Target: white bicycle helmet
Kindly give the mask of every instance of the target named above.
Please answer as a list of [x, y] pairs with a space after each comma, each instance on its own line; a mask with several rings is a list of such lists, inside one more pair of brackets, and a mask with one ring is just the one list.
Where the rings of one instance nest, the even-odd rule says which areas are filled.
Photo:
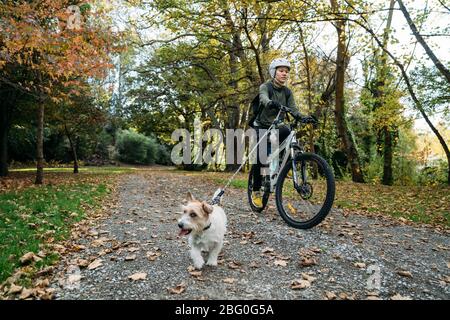
[[269, 68], [269, 73], [272, 78], [275, 78], [275, 73], [277, 68], [280, 67], [287, 67], [290, 71], [290, 63], [287, 59], [281, 58], [277, 58], [271, 61]]

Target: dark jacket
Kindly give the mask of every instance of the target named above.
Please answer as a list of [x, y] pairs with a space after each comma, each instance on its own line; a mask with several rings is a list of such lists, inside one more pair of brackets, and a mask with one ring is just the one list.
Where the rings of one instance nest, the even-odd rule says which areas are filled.
[[[290, 95], [286, 106], [286, 91], [281, 87], [276, 85], [273, 80], [269, 80], [261, 85], [259, 89], [259, 98], [261, 106], [261, 110], [255, 122], [257, 127], [263, 127], [268, 128], [278, 114], [278, 110], [273, 109], [268, 107], [269, 102], [272, 100], [279, 102], [283, 106], [285, 106], [292, 110], [297, 116], [301, 115], [298, 111], [292, 93]], [[272, 99], [269, 98], [268, 83], [272, 81], [273, 90], [273, 94]], [[285, 116], [284, 112], [280, 115], [280, 119], [284, 120]]]

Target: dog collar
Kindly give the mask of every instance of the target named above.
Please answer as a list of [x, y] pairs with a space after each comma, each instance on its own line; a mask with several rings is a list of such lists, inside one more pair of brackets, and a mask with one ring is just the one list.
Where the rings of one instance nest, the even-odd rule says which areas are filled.
[[210, 228], [211, 226], [211, 222], [208, 226], [203, 229], [203, 231], [204, 231]]

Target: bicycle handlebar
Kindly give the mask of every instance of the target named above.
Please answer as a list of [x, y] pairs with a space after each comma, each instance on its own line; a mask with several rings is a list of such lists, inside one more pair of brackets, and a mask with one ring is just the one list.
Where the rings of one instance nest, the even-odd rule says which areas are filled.
[[[306, 117], [298, 119], [294, 114], [292, 110], [285, 106], [281, 106], [279, 110], [281, 110], [280, 111], [274, 121], [274, 122], [278, 120], [279, 116], [281, 115], [281, 111], [291, 114], [294, 118], [296, 123], [299, 122], [303, 124], [307, 124], [310, 123], [314, 125], [318, 123], [317, 119], [309, 117]], [[311, 120], [312, 118], [312, 122]]]

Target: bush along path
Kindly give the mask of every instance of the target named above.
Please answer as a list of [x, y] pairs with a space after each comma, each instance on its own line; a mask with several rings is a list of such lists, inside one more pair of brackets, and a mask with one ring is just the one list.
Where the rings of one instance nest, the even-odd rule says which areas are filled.
[[117, 192], [117, 203], [105, 210], [102, 217], [81, 224], [72, 232], [73, 238], [62, 246], [60, 263], [50, 275], [43, 275], [49, 282], [52, 298], [59, 299], [373, 299], [450, 299], [450, 247], [448, 230], [402, 223], [393, 219], [350, 214], [334, 209], [324, 222], [312, 230], [297, 230], [288, 227], [277, 213], [273, 198], [268, 209], [260, 214], [250, 212], [244, 189], [228, 189], [223, 201], [229, 224], [223, 250], [217, 267], [206, 266], [200, 271], [193, 269], [188, 251], [187, 238], [178, 236], [177, 220], [180, 213], [180, 206], [188, 190], [198, 198], [209, 200], [218, 185], [202, 175], [175, 171], [155, 170], [122, 176]]

